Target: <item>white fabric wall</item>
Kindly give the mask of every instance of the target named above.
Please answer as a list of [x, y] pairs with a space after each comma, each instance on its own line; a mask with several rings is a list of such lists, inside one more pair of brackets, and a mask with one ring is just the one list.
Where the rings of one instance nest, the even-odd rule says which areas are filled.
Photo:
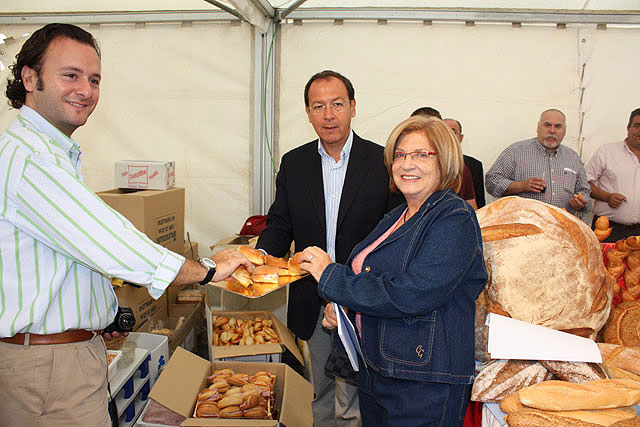
[[[563, 143], [581, 152], [586, 164], [597, 145], [625, 137], [626, 121], [631, 110], [640, 106], [640, 86], [637, 82], [638, 63], [631, 53], [640, 39], [640, 29], [610, 28], [604, 31], [574, 26], [559, 31], [553, 24], [513, 28], [509, 25], [481, 24], [472, 27], [456, 24], [389, 23], [387, 24], [346, 22], [342, 25], [306, 22], [301, 25], [284, 25], [281, 30], [281, 49], [279, 147], [281, 154], [315, 137], [304, 110], [303, 93], [304, 84], [313, 73], [327, 68], [337, 70], [351, 79], [356, 89], [356, 117], [352, 122], [353, 129], [360, 135], [383, 145], [392, 128], [419, 106], [434, 106], [446, 117], [454, 117], [462, 122], [464, 135], [463, 152], [482, 160], [486, 172], [504, 148], [515, 141], [535, 136], [536, 125], [540, 113], [547, 108], [560, 108], [567, 116], [568, 131]], [[582, 66], [585, 62], [584, 97], [580, 105]], [[581, 140], [579, 136], [580, 118], [583, 111], [586, 117]]]
[[[569, 26], [565, 31], [543, 25], [512, 28], [508, 25], [477, 24], [474, 28], [458, 24], [389, 23], [347, 22], [339, 26], [324, 21], [299, 25], [284, 24], [280, 29], [276, 145], [276, 166], [283, 153], [316, 137], [304, 111], [303, 86], [312, 74], [328, 67], [346, 74], [355, 84], [357, 104], [353, 127], [361, 136], [383, 144], [392, 128], [419, 106], [430, 105], [462, 122], [465, 138], [462, 151], [483, 161], [486, 172], [500, 152], [511, 142], [534, 136], [538, 113], [549, 107], [561, 108], [568, 116], [568, 132], [564, 143], [581, 152], [585, 163], [599, 144], [624, 138], [629, 111], [640, 106], [640, 86], [637, 82], [638, 59], [633, 53], [640, 40], [640, 28], [609, 28], [603, 32], [590, 27]], [[103, 74], [101, 100], [89, 122], [74, 134], [84, 151], [84, 175], [89, 187], [98, 192], [113, 187], [113, 161], [121, 159], [168, 159], [177, 161], [177, 186], [186, 187], [186, 228], [201, 245], [203, 255], [216, 240], [237, 233], [250, 212], [252, 172], [251, 167], [252, 31], [248, 24], [195, 23], [189, 28], [178, 24], [128, 25], [107, 25], [90, 29], [101, 42]], [[0, 128], [5, 129], [17, 113], [2, 102], [0, 108]], [[0, 26], [0, 33], [17, 37], [36, 28], [27, 26]], [[0, 58], [4, 63], [19, 50], [19, 44], [3, 46]], [[581, 140], [578, 127], [584, 111], [584, 122]], [[587, 63], [581, 86], [582, 64]], [[0, 71], [3, 83], [9, 71]], [[586, 89], [580, 105], [581, 87]]]
[[[176, 160], [176, 185], [186, 188], [186, 228], [192, 240], [200, 243], [201, 253], [207, 256], [209, 246], [219, 239], [238, 232], [250, 213], [251, 157], [251, 29], [250, 25], [210, 24], [194, 24], [190, 27], [182, 27], [178, 24], [155, 24], [137, 28], [133, 25], [105, 25], [98, 28], [88, 28], [100, 42], [102, 57], [101, 100], [86, 125], [78, 129], [73, 136], [83, 149], [83, 175], [88, 185], [94, 192], [113, 188], [113, 161], [124, 159]], [[5, 129], [17, 113], [3, 101], [0, 110], [0, 128]], [[0, 33], [15, 35], [31, 32], [37, 27], [0, 26]], [[6, 70], [2, 74], [2, 93], [4, 97]], [[11, 45], [15, 52], [19, 51], [19, 46]]]

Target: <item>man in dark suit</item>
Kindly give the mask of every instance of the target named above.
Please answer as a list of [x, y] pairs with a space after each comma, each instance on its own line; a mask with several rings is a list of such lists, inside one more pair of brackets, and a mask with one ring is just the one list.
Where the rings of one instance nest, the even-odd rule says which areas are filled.
[[[383, 158], [383, 147], [359, 137], [351, 129], [350, 123], [356, 112], [356, 103], [353, 86], [347, 78], [333, 71], [327, 70], [313, 75], [305, 87], [304, 96], [307, 116], [319, 138], [292, 150], [283, 156], [276, 181], [276, 196], [267, 216], [267, 225], [255, 246], [274, 256], [285, 256], [293, 240], [297, 252], [313, 244], [327, 251], [335, 262], [345, 263], [354, 245], [367, 236], [390, 206], [389, 181]], [[326, 303], [318, 295], [316, 282], [310, 275], [290, 286], [287, 319], [287, 324], [297, 337], [308, 342], [311, 360], [311, 373], [315, 394], [313, 405], [314, 421], [315, 426], [361, 426], [356, 387], [339, 379], [334, 379], [325, 375], [324, 367], [331, 349], [330, 333], [322, 328], [320, 313]]]
[[[477, 205], [477, 208], [482, 208], [486, 203], [485, 197], [483, 164], [478, 160], [470, 156], [463, 155], [464, 161], [471, 173], [475, 193], [475, 197]], [[462, 143], [463, 137], [461, 124], [457, 119], [448, 118], [443, 120], [449, 126], [457, 137], [460, 143]]]

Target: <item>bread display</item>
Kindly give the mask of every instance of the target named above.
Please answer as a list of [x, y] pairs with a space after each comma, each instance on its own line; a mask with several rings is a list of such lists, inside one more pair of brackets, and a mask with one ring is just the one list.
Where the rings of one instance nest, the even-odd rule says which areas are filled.
[[230, 418], [275, 419], [275, 395], [273, 390], [276, 378], [273, 374], [263, 371], [250, 375], [242, 373], [236, 373], [230, 369], [219, 369], [207, 378], [211, 385], [199, 392], [195, 412], [195, 417], [218, 418]]
[[296, 280], [309, 273], [299, 268], [299, 261], [302, 257], [302, 253], [297, 253], [289, 260], [268, 255], [263, 254], [260, 250], [247, 246], [239, 246], [237, 250], [245, 255], [255, 265], [251, 273], [243, 266], [238, 267], [227, 280], [211, 284], [215, 286], [247, 297], [254, 298], [260, 297]]
[[640, 236], [631, 236], [625, 239], [622, 239], [616, 242], [614, 247], [605, 252], [606, 266], [607, 270], [616, 281], [615, 293], [617, 294], [621, 289], [618, 282], [620, 282], [625, 286], [622, 290], [622, 301], [633, 301], [640, 298]]
[[615, 344], [628, 347], [640, 347], [640, 301], [626, 301], [613, 308], [611, 311], [610, 317], [603, 331], [603, 339], [606, 343]]
[[493, 360], [485, 365], [475, 380], [472, 389], [471, 400], [485, 402], [496, 402], [517, 391], [524, 387], [550, 379], [551, 375], [541, 364], [535, 361], [517, 360]]
[[583, 384], [578, 384], [555, 380], [546, 381], [521, 389], [518, 393], [520, 401], [524, 405], [538, 409], [552, 411], [566, 411], [615, 408], [634, 405], [640, 402], [640, 382], [624, 379], [602, 379]]
[[594, 339], [607, 320], [613, 295], [613, 281], [605, 269], [600, 245], [592, 230], [583, 222], [567, 212], [542, 202], [513, 196], [502, 198], [476, 211], [477, 218], [485, 236], [491, 236], [483, 241], [485, 262], [489, 273], [489, 280], [483, 296], [477, 299], [477, 305], [483, 305], [484, 310], [477, 309], [476, 317], [479, 328], [476, 353], [486, 352], [486, 342], [482, 338], [485, 332], [484, 325], [487, 312], [499, 313], [513, 318]]
[[273, 343], [280, 343], [280, 341], [271, 319], [265, 319], [259, 316], [255, 316], [243, 318], [237, 317], [226, 317], [213, 314], [212, 319], [212, 345], [217, 346], [246, 345]]

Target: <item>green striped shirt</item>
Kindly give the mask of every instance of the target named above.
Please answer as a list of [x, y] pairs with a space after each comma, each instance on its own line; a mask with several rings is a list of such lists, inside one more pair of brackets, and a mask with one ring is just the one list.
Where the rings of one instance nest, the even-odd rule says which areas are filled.
[[7, 131], [0, 135], [0, 337], [9, 337], [21, 332], [50, 334], [72, 329], [103, 329], [113, 320], [117, 307], [117, 301], [110, 282], [111, 276], [146, 286], [153, 297], [158, 298], [173, 280], [184, 262], [184, 258], [151, 241], [120, 214], [112, 209], [84, 184], [81, 174], [80, 148], [75, 141], [63, 134], [32, 109], [24, 106]]

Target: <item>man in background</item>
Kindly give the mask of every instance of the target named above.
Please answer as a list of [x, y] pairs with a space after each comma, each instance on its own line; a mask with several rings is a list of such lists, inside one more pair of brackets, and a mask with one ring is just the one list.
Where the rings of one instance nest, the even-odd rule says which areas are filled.
[[[290, 151], [283, 156], [276, 180], [275, 200], [268, 212], [266, 229], [261, 233], [256, 246], [275, 256], [285, 256], [293, 240], [297, 252], [311, 245], [323, 248], [335, 262], [345, 263], [355, 244], [368, 235], [390, 206], [389, 179], [383, 160], [383, 147], [359, 137], [351, 128], [351, 119], [356, 115], [356, 103], [354, 89], [349, 79], [334, 71], [326, 70], [312, 76], [304, 88], [305, 113], [319, 138]], [[290, 286], [287, 324], [297, 337], [307, 341], [311, 359], [311, 378], [315, 393], [313, 404], [314, 426], [360, 426], [361, 422], [356, 387], [339, 378], [334, 379], [324, 374], [324, 367], [331, 351], [331, 334], [321, 326], [321, 311], [327, 303], [318, 297], [316, 280], [309, 276]]]
[[16, 119], [0, 137], [0, 273], [0, 410], [3, 426], [109, 426], [106, 348], [100, 331], [113, 322], [118, 305], [111, 283], [111, 276], [147, 287], [151, 296], [158, 299], [170, 284], [204, 283], [225, 278], [239, 265], [251, 266], [248, 260], [235, 251], [215, 254], [213, 267], [207, 268], [154, 243], [85, 186], [81, 173], [81, 148], [71, 136], [78, 127], [84, 125], [98, 103], [101, 78], [101, 63], [98, 45], [92, 35], [79, 27], [67, 24], [49, 24], [33, 33], [20, 50], [6, 89], [10, 105], [21, 110]]
[[[465, 165], [469, 170], [471, 174], [473, 183], [477, 208], [482, 208], [486, 203], [485, 199], [484, 178], [483, 166], [480, 161], [470, 156], [463, 155]], [[462, 126], [459, 120], [452, 118], [447, 118], [443, 120], [452, 130], [458, 139], [460, 143], [462, 143], [464, 136], [462, 132]]]
[[541, 113], [537, 127], [537, 137], [513, 143], [503, 151], [487, 173], [486, 178], [486, 190], [495, 197], [514, 195], [546, 202], [559, 208], [563, 208], [575, 215], [590, 205], [589, 189], [583, 162], [573, 149], [560, 145], [566, 133], [566, 119], [564, 113], [556, 109], [549, 109]]
[[591, 187], [591, 196], [595, 201], [593, 210], [594, 214], [592, 228], [599, 216], [607, 216], [612, 230], [605, 242], [614, 242], [630, 236], [640, 235], [640, 108], [632, 110], [627, 127], [627, 136], [625, 140], [600, 146], [593, 155], [586, 168], [587, 179]]
[[[465, 163], [463, 170], [463, 176], [460, 191], [459, 189], [458, 195], [472, 206], [474, 210], [478, 209], [476, 201], [476, 195], [473, 183], [473, 180], [471, 172], [469, 168]], [[434, 117], [442, 120], [441, 112], [432, 107], [427, 106], [416, 109], [411, 115], [411, 117], [415, 116]]]

